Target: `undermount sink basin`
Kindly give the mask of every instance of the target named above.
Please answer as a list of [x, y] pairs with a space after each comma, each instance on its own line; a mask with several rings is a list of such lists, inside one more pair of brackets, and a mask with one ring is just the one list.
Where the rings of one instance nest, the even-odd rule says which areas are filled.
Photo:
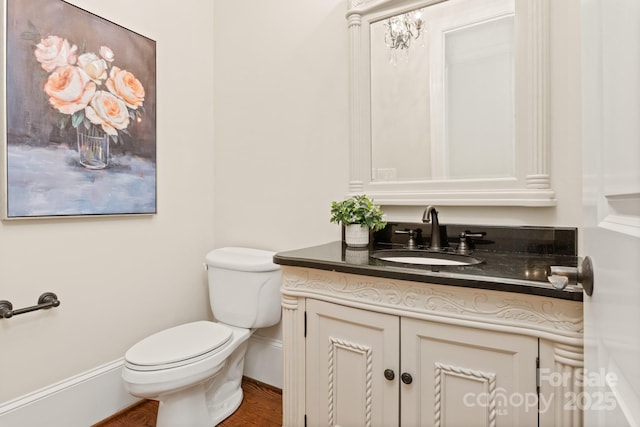
[[389, 249], [391, 250], [380, 250], [373, 253], [371, 257], [384, 261], [396, 263], [421, 265], [430, 266], [464, 266], [480, 264], [484, 260], [467, 255], [439, 252], [433, 252], [422, 250]]

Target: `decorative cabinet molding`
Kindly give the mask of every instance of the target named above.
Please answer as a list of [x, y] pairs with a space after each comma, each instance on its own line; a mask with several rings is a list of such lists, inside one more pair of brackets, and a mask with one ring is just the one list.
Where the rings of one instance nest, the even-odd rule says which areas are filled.
[[329, 386], [328, 395], [329, 400], [328, 405], [329, 410], [328, 413], [329, 425], [334, 425], [335, 414], [333, 409], [338, 406], [337, 397], [337, 393], [334, 392], [338, 387], [336, 383], [338, 381], [337, 374], [337, 354], [339, 350], [345, 350], [355, 353], [364, 360], [365, 393], [364, 394], [365, 407], [364, 426], [370, 427], [372, 420], [372, 380], [373, 376], [372, 359], [372, 348], [368, 346], [355, 343], [330, 336], [329, 341], [328, 370], [328, 382]]
[[477, 370], [444, 364], [438, 362], [434, 364], [435, 368], [434, 388], [435, 402], [434, 413], [435, 425], [438, 427], [442, 424], [442, 416], [443, 384], [446, 384], [446, 380], [447, 376], [459, 377], [476, 381], [484, 385], [486, 392], [486, 404], [488, 427], [496, 427], [496, 374], [492, 372], [488, 373]]
[[[380, 355], [380, 349], [396, 348], [402, 339], [425, 345], [452, 340], [451, 345], [437, 350], [434, 354], [469, 354], [486, 345], [501, 354], [526, 355], [527, 381], [534, 381], [532, 394], [536, 392], [535, 376], [543, 375], [540, 383], [541, 403], [547, 405], [536, 416], [541, 425], [580, 425], [582, 418], [581, 410], [567, 406], [571, 398], [581, 393], [580, 371], [583, 367], [583, 326], [582, 303], [539, 296], [364, 276], [302, 267], [283, 266], [282, 300], [283, 309], [284, 380], [283, 399], [285, 427], [303, 425], [306, 414], [310, 426], [321, 411], [309, 409], [310, 402], [319, 402], [329, 408], [321, 417], [331, 425], [336, 421], [336, 402], [340, 403], [340, 397], [335, 394], [340, 372], [359, 379], [354, 386], [365, 405], [360, 409], [353, 408], [363, 425], [376, 425], [384, 414], [372, 414], [379, 406], [380, 392], [391, 385], [380, 376], [385, 369], [392, 368], [398, 382], [404, 365], [429, 365], [416, 374], [413, 389], [402, 404], [404, 408], [428, 405], [435, 407], [429, 423], [447, 425], [436, 421], [442, 416], [443, 386], [446, 381], [467, 381], [469, 385], [487, 393], [489, 406], [477, 409], [490, 425], [501, 426], [500, 397], [499, 372], [500, 364], [490, 369], [473, 369], [473, 363], [426, 358], [420, 362], [396, 361], [397, 356]], [[343, 328], [340, 324], [329, 327], [317, 326], [318, 321], [305, 318], [309, 309], [313, 312], [320, 302], [350, 310], [327, 317], [347, 322]], [[323, 375], [322, 381], [326, 381], [327, 375], [312, 372], [320, 365], [329, 372], [328, 391], [318, 391], [317, 385], [304, 383]], [[310, 342], [305, 337], [307, 322], [314, 331], [321, 330], [322, 343]], [[346, 339], [342, 332], [353, 325], [365, 325]], [[395, 328], [402, 329], [403, 337], [388, 332], [398, 320]], [[366, 325], [382, 332], [383, 339], [369, 332]], [[529, 357], [531, 353], [539, 354], [540, 371], [536, 372], [535, 356]], [[409, 347], [401, 353], [423, 354], [417, 349]], [[500, 350], [503, 341], [512, 341], [511, 347]], [[418, 340], [403, 335], [408, 333], [422, 335]], [[356, 322], [355, 314], [368, 316]], [[429, 384], [428, 391], [419, 388], [421, 384]], [[339, 365], [347, 359], [354, 365]], [[477, 354], [489, 361], [493, 356]], [[455, 336], [460, 337], [460, 347], [455, 343]], [[391, 399], [383, 398], [384, 405]], [[554, 381], [562, 376], [563, 382]]]
[[283, 267], [283, 295], [323, 299], [350, 303], [356, 307], [447, 323], [477, 325], [479, 321], [484, 328], [541, 337], [549, 335], [552, 339], [571, 345], [582, 345], [583, 321], [582, 304], [578, 302], [528, 295], [461, 287], [429, 284], [333, 272], [308, 268]]

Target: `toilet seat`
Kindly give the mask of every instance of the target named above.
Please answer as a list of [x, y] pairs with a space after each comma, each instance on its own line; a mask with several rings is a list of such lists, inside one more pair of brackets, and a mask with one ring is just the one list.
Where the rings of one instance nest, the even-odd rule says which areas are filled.
[[137, 371], [155, 371], [173, 368], [193, 363], [216, 354], [228, 345], [232, 338], [233, 332], [230, 328], [224, 325], [208, 321], [199, 321], [181, 325], [153, 334], [134, 345], [125, 353], [125, 367]]

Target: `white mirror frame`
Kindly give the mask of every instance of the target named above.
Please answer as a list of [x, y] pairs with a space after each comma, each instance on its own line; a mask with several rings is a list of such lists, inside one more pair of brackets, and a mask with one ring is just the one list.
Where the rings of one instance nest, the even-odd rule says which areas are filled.
[[506, 179], [426, 180], [416, 181], [371, 181], [371, 110], [370, 87], [370, 26], [373, 22], [411, 10], [439, 3], [444, 0], [349, 0], [347, 19], [350, 42], [350, 150], [349, 194], [365, 193], [383, 205], [424, 205], [429, 204], [455, 206], [513, 206], [546, 207], [556, 205], [555, 193], [551, 187], [550, 171], [549, 110], [549, 0], [515, 0], [516, 55], [515, 60], [516, 85], [515, 89], [516, 133], [515, 177]]

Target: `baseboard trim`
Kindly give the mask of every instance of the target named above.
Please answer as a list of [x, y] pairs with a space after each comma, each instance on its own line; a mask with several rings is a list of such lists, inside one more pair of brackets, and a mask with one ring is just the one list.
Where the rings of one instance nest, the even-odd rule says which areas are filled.
[[283, 373], [282, 366], [283, 360], [282, 341], [277, 339], [269, 338], [254, 334], [249, 341], [249, 346], [245, 357], [244, 376], [250, 378], [279, 389], [283, 388]]
[[[99, 422], [136, 403], [141, 400], [131, 395], [125, 390], [121, 377], [121, 372], [125, 359], [121, 358], [15, 399], [0, 404], [0, 427], [7, 427], [45, 425], [49, 427], [87, 427]], [[254, 334], [250, 340], [245, 362], [244, 376], [282, 390], [282, 341]]]
[[125, 361], [121, 358], [10, 401], [0, 404], [0, 427], [9, 427], [33, 425], [46, 425], [50, 427], [86, 427], [92, 425], [133, 404], [140, 400], [127, 392], [122, 384], [121, 371]]

